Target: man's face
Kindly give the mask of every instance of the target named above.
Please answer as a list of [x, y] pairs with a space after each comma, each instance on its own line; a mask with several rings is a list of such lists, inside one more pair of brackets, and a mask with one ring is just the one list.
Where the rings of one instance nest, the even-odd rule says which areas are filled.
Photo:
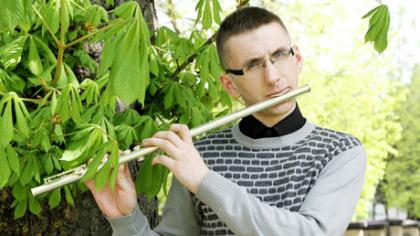
[[[246, 68], [255, 61], [263, 62], [258, 73], [254, 73], [250, 77], [248, 73], [243, 76], [239, 76], [228, 73], [221, 76], [221, 81], [228, 93], [233, 96], [240, 96], [247, 106], [281, 95], [297, 87], [298, 83], [298, 76], [302, 68], [302, 57], [297, 46], [291, 46], [290, 38], [284, 29], [277, 23], [271, 23], [262, 26], [252, 31], [246, 32], [229, 38], [225, 44], [225, 69], [231, 69], [238, 70]], [[268, 125], [274, 125], [278, 120], [283, 118], [289, 114], [295, 107], [295, 101], [292, 100], [253, 115]], [[292, 47], [295, 55], [290, 54], [286, 55], [280, 62], [272, 64], [269, 59], [279, 51], [287, 51]]]

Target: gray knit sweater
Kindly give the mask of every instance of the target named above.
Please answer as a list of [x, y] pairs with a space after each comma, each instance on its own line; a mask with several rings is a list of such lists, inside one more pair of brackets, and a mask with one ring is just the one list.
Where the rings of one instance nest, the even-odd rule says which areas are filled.
[[288, 135], [272, 138], [252, 139], [242, 134], [237, 125], [206, 137], [195, 143], [196, 147], [211, 170], [200, 184], [197, 194], [193, 195], [174, 179], [168, 198], [161, 223], [152, 231], [149, 226], [146, 219], [138, 208], [128, 216], [112, 219], [108, 219], [114, 231], [114, 235], [232, 235], [269, 236], [286, 235], [290, 236], [307, 235], [342, 235], [350, 220], [363, 185], [366, 160], [365, 152], [359, 141], [352, 136], [316, 126], [308, 121], [302, 128]]

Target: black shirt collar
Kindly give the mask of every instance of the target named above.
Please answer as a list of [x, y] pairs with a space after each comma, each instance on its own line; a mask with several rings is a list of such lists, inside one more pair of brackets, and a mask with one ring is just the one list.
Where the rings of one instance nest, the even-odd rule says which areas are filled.
[[251, 115], [244, 118], [240, 121], [239, 126], [240, 131], [247, 136], [253, 139], [272, 137], [276, 137], [286, 135], [295, 131], [302, 127], [305, 124], [306, 120], [302, 115], [297, 104], [292, 113], [287, 116], [287, 117], [280, 121], [272, 127], [267, 127], [253, 116]]

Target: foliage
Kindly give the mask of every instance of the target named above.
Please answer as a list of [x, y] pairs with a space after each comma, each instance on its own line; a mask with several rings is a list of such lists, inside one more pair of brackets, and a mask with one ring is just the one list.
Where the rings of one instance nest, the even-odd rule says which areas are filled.
[[374, 46], [375, 50], [381, 53], [386, 49], [388, 42], [388, 38], [387, 36], [389, 28], [390, 22], [390, 15], [389, 11], [388, 6], [384, 4], [380, 4], [380, 5], [371, 10], [367, 14], [362, 17], [364, 19], [370, 17], [369, 22], [369, 29], [365, 36], [365, 42], [374, 42]]
[[418, 122], [420, 115], [420, 95], [419, 91], [420, 87], [420, 66], [417, 66], [413, 75], [411, 82], [408, 87], [409, 90], [407, 100], [403, 103], [399, 109], [400, 119], [403, 128], [401, 140], [396, 144], [396, 148], [400, 151], [397, 155], [391, 156], [390, 160], [387, 166], [384, 183], [385, 187], [385, 195], [386, 201], [389, 207], [396, 207], [406, 209], [410, 217], [416, 218], [420, 218], [420, 207], [419, 203], [420, 189], [420, 171], [418, 167], [420, 164], [420, 150], [419, 141], [420, 126]]
[[[166, 127], [169, 122], [185, 123], [191, 128], [219, 116], [212, 109], [217, 106], [222, 111], [231, 109], [231, 100], [216, 81], [221, 69], [214, 44], [201, 32], [193, 30], [189, 37], [184, 37], [165, 27], [150, 31], [137, 2], [130, 1], [118, 6], [113, 6], [113, 1], [107, 1], [110, 10], [86, 0], [53, 0], [49, 1], [35, 0], [1, 0], [0, 39], [0, 156], [0, 188], [11, 187], [14, 196], [15, 218], [22, 217], [28, 209], [33, 214], [40, 214], [42, 201], [48, 201], [50, 207], [55, 209], [63, 200], [73, 205], [73, 195], [86, 189], [83, 184], [72, 184], [34, 198], [28, 190], [43, 183], [41, 178], [87, 163], [89, 168], [83, 180], [94, 178], [99, 188], [109, 183], [113, 187], [116, 178], [119, 150], [131, 148], [145, 138]], [[150, 197], [155, 196], [166, 179], [168, 171], [161, 167], [152, 167], [146, 164], [137, 180], [138, 189]], [[215, 22], [220, 22], [220, 6], [217, 0], [201, 0], [197, 6], [204, 26], [209, 27]], [[92, 44], [103, 48], [100, 58], [90, 51]], [[88, 70], [87, 76], [81, 76], [77, 68]], [[116, 106], [128, 107], [124, 112], [116, 112]], [[108, 159], [103, 161], [104, 153], [109, 153]], [[103, 166], [96, 175], [96, 170], [102, 162]], [[150, 162], [151, 158], [147, 158], [146, 163]], [[196, 57], [196, 61], [189, 59]]]

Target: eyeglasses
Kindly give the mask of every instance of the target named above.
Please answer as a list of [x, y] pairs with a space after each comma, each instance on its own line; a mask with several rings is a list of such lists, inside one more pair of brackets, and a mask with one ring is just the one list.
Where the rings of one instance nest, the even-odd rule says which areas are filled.
[[[225, 72], [233, 74], [239, 76], [244, 76], [250, 78], [254, 78], [262, 76], [264, 72], [264, 68], [266, 65], [266, 60], [263, 58], [257, 58], [259, 59], [254, 59], [252, 60], [248, 63], [240, 70], [226, 69]], [[269, 59], [273, 66], [280, 70], [284, 68], [285, 64], [290, 55], [294, 56], [295, 52], [294, 54], [293, 48], [288, 49], [290, 50], [285, 50], [279, 49], [272, 53]]]

